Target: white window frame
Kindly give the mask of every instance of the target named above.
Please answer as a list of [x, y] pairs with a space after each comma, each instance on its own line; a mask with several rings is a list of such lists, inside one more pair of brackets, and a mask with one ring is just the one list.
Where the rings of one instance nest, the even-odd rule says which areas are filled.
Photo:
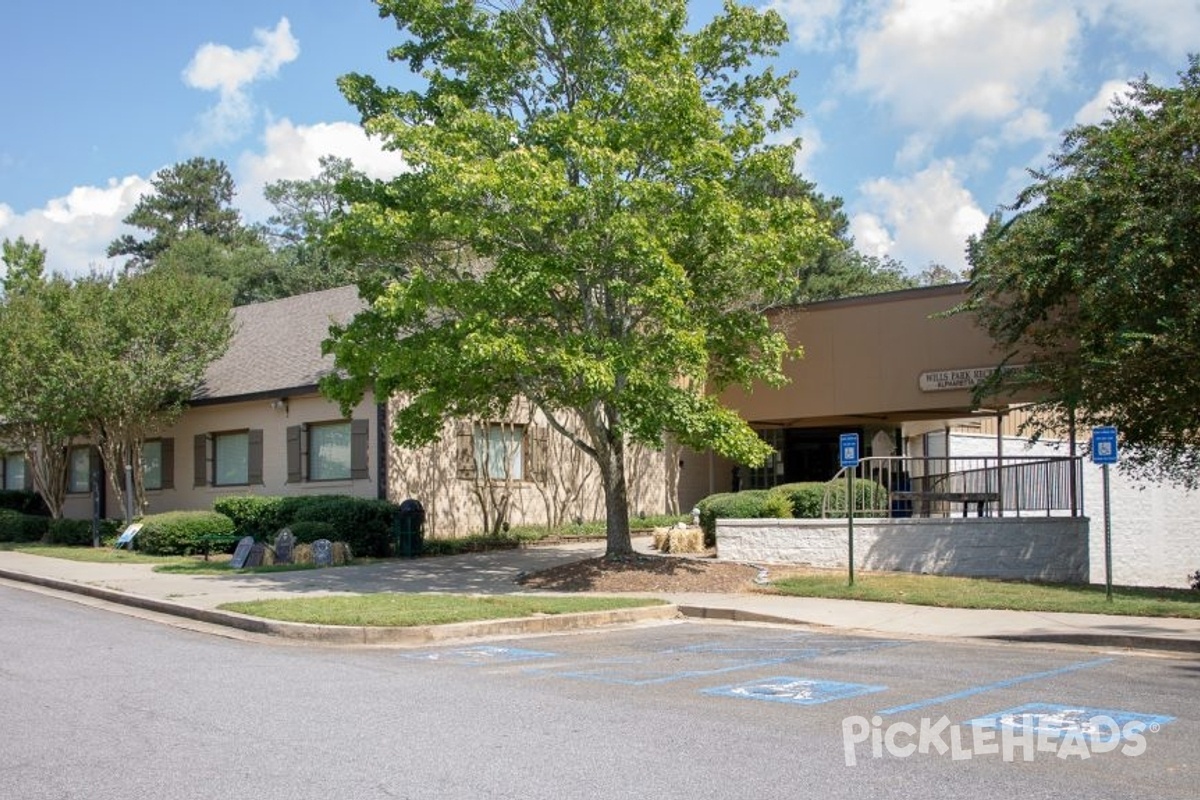
[[474, 435], [476, 474], [490, 480], [506, 480], [523, 481], [525, 477], [525, 439], [526, 429], [524, 425], [495, 423], [485, 425], [481, 424], [476, 426]]
[[[306, 480], [313, 482], [348, 481], [352, 479], [353, 457], [353, 439], [352, 424], [350, 420], [307, 424], [306, 435]], [[327, 470], [319, 468], [322, 458], [322, 448], [329, 448], [330, 454], [335, 449], [344, 449], [344, 457], [332, 457], [325, 460], [327, 464], [337, 468], [327, 475]], [[319, 442], [322, 433], [338, 430], [344, 438], [344, 445], [334, 442]]]
[[[71, 494], [85, 494], [91, 492], [92, 447], [88, 446], [77, 446], [71, 448], [69, 452], [69, 463], [67, 492]], [[82, 475], [79, 471], [82, 466]]]
[[[226, 487], [231, 486], [249, 486], [250, 453], [249, 430], [217, 432], [212, 435], [213, 453], [211, 483], [214, 486]], [[229, 447], [240, 440], [239, 455], [241, 469], [233, 477], [239, 480], [226, 480], [222, 475], [222, 457], [224, 452], [226, 458], [232, 458]]]
[[[144, 489], [148, 491], [157, 491], [163, 488], [162, 440], [149, 440], [142, 443], [141, 452], [142, 484]], [[147, 456], [148, 448], [157, 448], [157, 457], [153, 460]], [[152, 483], [151, 477], [156, 474], [158, 479]], [[151, 470], [151, 465], [156, 465], [156, 470]]]

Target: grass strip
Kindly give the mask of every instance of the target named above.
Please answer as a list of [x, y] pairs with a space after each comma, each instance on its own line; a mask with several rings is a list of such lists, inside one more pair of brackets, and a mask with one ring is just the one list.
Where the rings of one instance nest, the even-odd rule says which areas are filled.
[[661, 605], [664, 601], [648, 598], [576, 597], [513, 595], [482, 596], [381, 593], [366, 595], [315, 597], [227, 603], [219, 607], [224, 610], [281, 621], [328, 625], [405, 627], [609, 610]]
[[1200, 618], [1200, 592], [1183, 589], [1128, 587], [1114, 587], [1112, 602], [1107, 601], [1104, 585], [1055, 585], [928, 575], [876, 574], [857, 575], [854, 587], [847, 586], [846, 575], [825, 574], [788, 577], [772, 582], [771, 587], [780, 594], [805, 597], [860, 600], [957, 608], [1122, 615], [1156, 617]]

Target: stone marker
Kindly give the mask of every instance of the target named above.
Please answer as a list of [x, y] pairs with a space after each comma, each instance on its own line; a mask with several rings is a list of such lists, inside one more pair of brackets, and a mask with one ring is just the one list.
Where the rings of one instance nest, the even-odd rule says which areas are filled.
[[246, 566], [246, 562], [255, 543], [253, 537], [249, 536], [244, 536], [238, 543], [230, 563], [231, 569], [241, 569]]
[[263, 565], [265, 555], [267, 547], [264, 543], [259, 542], [255, 542], [252, 547], [245, 563], [245, 567], [250, 568], [259, 567]]
[[293, 556], [295, 541], [294, 535], [289, 528], [285, 528], [278, 532], [275, 542], [275, 563], [280, 564], [292, 564]]
[[329, 539], [320, 539], [312, 542], [312, 548], [314, 564], [320, 567], [329, 566], [333, 564], [332, 543]]

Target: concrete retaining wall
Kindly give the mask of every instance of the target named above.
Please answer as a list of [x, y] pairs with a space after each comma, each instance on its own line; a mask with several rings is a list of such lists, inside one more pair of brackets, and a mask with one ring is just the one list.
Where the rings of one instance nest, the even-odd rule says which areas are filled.
[[[869, 519], [855, 520], [855, 566], [860, 569], [1075, 583], [1087, 583], [1089, 578], [1089, 528], [1087, 518], [1022, 518]], [[721, 520], [717, 522], [718, 558], [757, 563], [787, 563], [829, 568], [846, 568], [848, 552], [847, 520]]]

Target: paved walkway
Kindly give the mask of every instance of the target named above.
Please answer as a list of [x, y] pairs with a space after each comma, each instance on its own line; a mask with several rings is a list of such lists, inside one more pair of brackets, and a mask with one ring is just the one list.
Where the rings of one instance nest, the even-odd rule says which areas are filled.
[[[603, 543], [589, 542], [447, 557], [389, 561], [360, 566], [276, 573], [189, 575], [155, 573], [151, 565], [78, 562], [0, 550], [0, 579], [89, 594], [102, 599], [227, 624], [217, 607], [227, 602], [268, 598], [380, 592], [439, 592], [496, 594], [522, 592], [515, 580], [522, 574], [602, 554]], [[724, 619], [788, 622], [891, 635], [1035, 641], [1200, 652], [1200, 620], [986, 610], [949, 609], [873, 602], [786, 597], [766, 594], [688, 594], [654, 593], [692, 616]], [[505, 629], [492, 624], [479, 629], [483, 633], [505, 633]], [[309, 629], [308, 639], [331, 638], [320, 631]], [[513, 627], [513, 633], [535, 630], [526, 625]], [[644, 549], [649, 540], [639, 540], [638, 547]], [[280, 630], [243, 627], [275, 633]]]

